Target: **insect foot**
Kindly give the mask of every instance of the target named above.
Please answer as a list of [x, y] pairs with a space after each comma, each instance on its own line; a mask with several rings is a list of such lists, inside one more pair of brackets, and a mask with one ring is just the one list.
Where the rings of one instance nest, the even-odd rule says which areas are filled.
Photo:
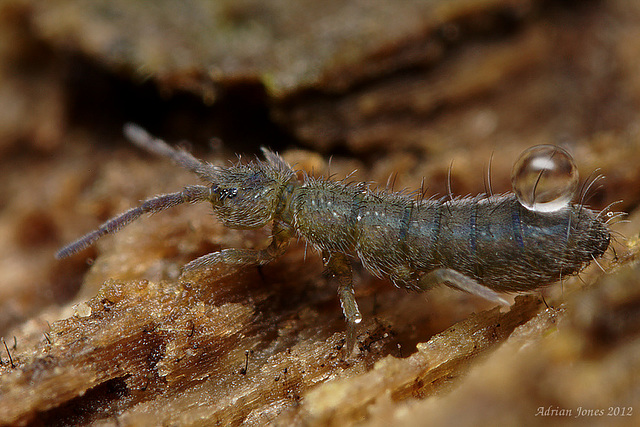
[[566, 151], [554, 146], [538, 146], [525, 151], [514, 167], [512, 178], [514, 193], [449, 199], [424, 199], [387, 191], [371, 191], [367, 185], [307, 177], [299, 181], [295, 172], [278, 154], [263, 148], [264, 159], [226, 167], [218, 167], [197, 159], [184, 150], [175, 149], [133, 124], [127, 124], [124, 129], [126, 136], [139, 147], [167, 158], [196, 174], [203, 184], [190, 186], [174, 193], [158, 195], [119, 215], [59, 251], [56, 256], [62, 258], [85, 249], [104, 235], [114, 233], [146, 213], [156, 213], [184, 203], [209, 202], [217, 219], [228, 228], [253, 229], [271, 225], [271, 243], [262, 250], [230, 248], [203, 256], [187, 264], [183, 270], [183, 278], [197, 277], [202, 274], [225, 274], [243, 267], [263, 265], [282, 255], [293, 237], [303, 238], [322, 254], [326, 269], [337, 282], [338, 294], [347, 324], [346, 351], [350, 355], [356, 342], [356, 328], [363, 318], [355, 298], [352, 279], [351, 260], [358, 258], [373, 275], [389, 278], [396, 286], [410, 290], [423, 291], [441, 283], [503, 305], [508, 303], [498, 294], [531, 291], [577, 273], [593, 260], [603, 255], [609, 246], [610, 234], [604, 215], [586, 208], [582, 203], [572, 204], [578, 181], [577, 170], [572, 158]]

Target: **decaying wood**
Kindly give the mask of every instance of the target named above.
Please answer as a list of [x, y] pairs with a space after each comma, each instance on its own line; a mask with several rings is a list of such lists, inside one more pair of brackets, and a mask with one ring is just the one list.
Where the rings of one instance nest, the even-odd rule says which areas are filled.
[[[10, 0], [0, 6], [0, 260], [0, 330], [7, 346], [0, 343], [0, 424], [65, 425], [249, 424], [310, 425], [499, 425], [564, 423], [637, 424], [639, 357], [638, 215], [640, 141], [638, 137], [640, 6], [624, 0], [578, 2], [520, 0], [405, 2], [287, 2], [146, 2]], [[480, 193], [490, 157], [494, 191], [507, 191], [512, 162], [524, 146], [560, 142], [572, 150], [584, 178], [597, 167], [608, 178], [588, 202], [596, 208], [621, 199], [618, 209], [630, 211], [630, 223], [614, 227], [624, 236], [604, 263], [606, 275], [595, 265], [580, 276], [545, 290], [546, 307], [537, 294], [517, 298], [511, 310], [503, 312], [473, 298], [445, 289], [412, 295], [358, 271], [356, 293], [364, 315], [354, 357], [344, 358], [344, 323], [333, 282], [323, 275], [320, 257], [299, 241], [277, 263], [231, 275], [210, 275], [192, 283], [178, 280], [180, 266], [202, 254], [225, 247], [262, 247], [267, 233], [230, 231], [214, 221], [205, 206], [189, 206], [138, 222], [86, 252], [59, 263], [52, 257], [57, 248], [145, 197], [192, 183], [191, 176], [124, 145], [119, 129], [129, 119], [178, 139], [195, 139], [194, 150], [214, 163], [225, 164], [234, 152], [257, 152], [260, 145], [275, 145], [289, 162], [310, 173], [343, 176], [358, 168], [352, 179], [382, 182], [396, 172], [396, 188], [419, 188], [423, 176], [432, 194], [445, 194], [449, 166], [455, 194]], [[202, 146], [203, 139], [223, 135], [223, 149]], [[631, 416], [606, 416], [610, 408], [631, 408]], [[578, 411], [604, 409], [603, 417]]]

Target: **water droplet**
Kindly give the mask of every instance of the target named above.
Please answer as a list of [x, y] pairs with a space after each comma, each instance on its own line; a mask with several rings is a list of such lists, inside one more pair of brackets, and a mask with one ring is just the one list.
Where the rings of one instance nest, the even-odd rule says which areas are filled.
[[573, 198], [577, 188], [579, 177], [578, 171], [572, 156], [562, 148], [551, 145], [538, 145], [524, 151], [514, 165], [512, 172], [512, 183], [513, 189], [520, 203], [528, 209], [541, 212], [549, 212], [561, 209], [569, 204]]

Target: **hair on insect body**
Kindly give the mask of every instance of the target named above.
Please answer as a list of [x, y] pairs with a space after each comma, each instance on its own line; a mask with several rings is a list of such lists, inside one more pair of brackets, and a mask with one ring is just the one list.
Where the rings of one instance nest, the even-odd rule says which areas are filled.
[[355, 327], [362, 319], [353, 291], [351, 259], [357, 257], [368, 270], [378, 277], [387, 277], [398, 287], [420, 291], [442, 284], [503, 304], [508, 304], [498, 293], [527, 292], [577, 273], [593, 260], [603, 255], [609, 246], [610, 232], [604, 217], [581, 204], [570, 204], [578, 184], [577, 168], [570, 155], [560, 148], [548, 145], [532, 147], [524, 152], [514, 166], [512, 177], [514, 192], [500, 195], [434, 199], [415, 198], [405, 193], [370, 190], [367, 184], [308, 177], [298, 179], [295, 171], [277, 153], [262, 148], [265, 159], [221, 168], [199, 160], [186, 151], [173, 148], [136, 125], [127, 123], [124, 129], [126, 136], [139, 147], [168, 158], [197, 175], [206, 184], [188, 186], [177, 192], [155, 196], [104, 223], [100, 227], [61, 249], [56, 256], [61, 259], [88, 247], [104, 235], [114, 233], [146, 213], [156, 213], [184, 203], [210, 202], [214, 213], [224, 226], [240, 229], [253, 229], [272, 224], [271, 243], [261, 250], [231, 248], [204, 255], [183, 266], [183, 278], [203, 269], [225, 268], [230, 270], [251, 265], [263, 265], [282, 255], [293, 237], [302, 237], [322, 254], [324, 265], [337, 281], [339, 298], [347, 324], [346, 352], [351, 351], [355, 342]]

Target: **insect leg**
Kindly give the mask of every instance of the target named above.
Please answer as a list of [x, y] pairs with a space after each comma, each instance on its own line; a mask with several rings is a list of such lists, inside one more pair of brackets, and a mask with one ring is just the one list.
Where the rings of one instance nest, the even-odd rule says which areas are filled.
[[354, 347], [356, 335], [356, 325], [361, 322], [362, 316], [359, 310], [353, 289], [352, 278], [352, 272], [350, 264], [345, 255], [340, 253], [330, 253], [325, 251], [323, 254], [323, 259], [328, 270], [338, 280], [338, 293], [341, 304], [347, 323], [346, 354], [350, 355]]
[[290, 239], [294, 233], [289, 227], [277, 222], [273, 225], [272, 234], [272, 240], [267, 248], [260, 250], [230, 248], [208, 254], [200, 257], [190, 262], [183, 267], [183, 277], [189, 277], [197, 273], [204, 269], [210, 270], [216, 267], [226, 267], [232, 270], [245, 266], [256, 265], [263, 265], [282, 255], [288, 247]]
[[490, 301], [497, 302], [508, 307], [509, 303], [493, 290], [481, 284], [475, 280], [453, 269], [441, 268], [432, 271], [422, 276], [418, 281], [418, 287], [423, 290], [430, 289], [436, 285], [443, 284], [462, 291], [481, 297]]
[[104, 235], [115, 233], [125, 226], [137, 219], [144, 213], [156, 213], [184, 203], [193, 203], [202, 201], [206, 201], [210, 199], [210, 190], [208, 186], [187, 186], [182, 191], [168, 194], [161, 195], [145, 200], [141, 205], [131, 209], [103, 223], [100, 227], [61, 249], [56, 254], [56, 258], [60, 259], [67, 257], [88, 247]]

